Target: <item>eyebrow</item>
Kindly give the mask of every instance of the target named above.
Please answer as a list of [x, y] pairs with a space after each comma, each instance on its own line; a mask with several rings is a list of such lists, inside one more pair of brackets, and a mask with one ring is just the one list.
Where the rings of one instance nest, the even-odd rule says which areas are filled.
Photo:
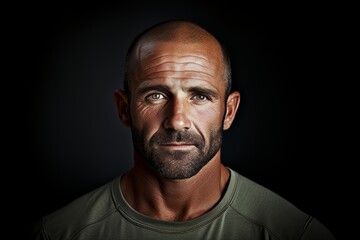
[[[187, 93], [188, 92], [206, 95], [210, 96], [216, 99], [220, 96], [219, 95], [217, 91], [203, 86], [194, 86], [186, 88]], [[140, 87], [137, 92], [141, 95], [146, 93], [150, 91], [157, 91], [166, 93], [170, 93], [171, 91], [169, 87], [165, 85], [150, 85], [148, 86]]]
[[193, 93], [195, 93], [209, 96], [216, 99], [218, 98], [218, 94], [217, 91], [211, 89], [206, 87], [200, 86], [202, 87], [198, 86], [193, 86], [195, 87], [190, 87], [186, 90]]
[[150, 91], [158, 91], [167, 93], [171, 91], [170, 90], [169, 87], [168, 87], [164, 85], [152, 85], [148, 86], [140, 87], [137, 92], [141, 95], [146, 93]]

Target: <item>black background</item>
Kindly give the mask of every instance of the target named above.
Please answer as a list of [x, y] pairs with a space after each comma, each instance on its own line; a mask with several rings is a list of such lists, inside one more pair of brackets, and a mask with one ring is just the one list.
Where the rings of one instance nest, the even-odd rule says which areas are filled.
[[336, 18], [316, 9], [293, 6], [272, 7], [262, 11], [251, 11], [230, 5], [185, 3], [161, 5], [147, 4], [141, 2], [121, 4], [68, 4], [60, 3], [51, 5], [33, 4], [25, 7], [19, 15], [22, 19], [13, 30], [17, 36], [15, 44], [21, 49], [19, 75], [17, 109], [21, 109], [21, 126], [24, 146], [17, 154], [24, 155], [21, 169], [23, 185], [17, 185], [16, 191], [21, 193], [20, 202], [24, 225], [29, 226], [41, 217], [61, 207], [85, 193], [107, 182], [132, 167], [132, 148], [130, 130], [122, 126], [118, 118], [113, 97], [114, 90], [122, 87], [124, 58], [127, 48], [134, 37], [146, 28], [163, 20], [175, 18], [185, 18], [197, 22], [219, 38], [227, 47], [232, 59], [233, 77], [233, 87], [241, 93], [240, 107], [232, 128], [224, 134], [223, 162], [233, 169], [279, 194], [307, 213], [314, 216], [333, 232], [336, 237], [340, 235], [340, 187], [338, 162], [344, 157], [340, 136], [342, 121], [339, 103], [338, 77], [333, 60], [337, 50], [333, 48]]

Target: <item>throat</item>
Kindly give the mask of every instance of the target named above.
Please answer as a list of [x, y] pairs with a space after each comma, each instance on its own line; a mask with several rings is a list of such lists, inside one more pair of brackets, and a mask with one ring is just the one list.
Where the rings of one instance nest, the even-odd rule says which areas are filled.
[[189, 179], [177, 180], [171, 180], [157, 177], [149, 172], [139, 172], [133, 169], [122, 177], [120, 185], [121, 192], [129, 205], [138, 212], [148, 217], [164, 221], [177, 222], [186, 221], [197, 218], [213, 209], [218, 204], [226, 190], [227, 183], [229, 178], [229, 170], [224, 167], [216, 172], [214, 166], [205, 166], [197, 175]]
[[179, 209], [178, 211], [170, 210], [166, 210], [162, 209], [162, 211], [155, 211], [151, 213], [148, 214], [148, 216], [159, 220], [173, 222], [179, 222], [188, 221], [199, 217], [205, 214], [212, 209], [204, 209], [206, 208], [200, 209], [190, 209], [186, 207], [182, 208], [184, 209]]

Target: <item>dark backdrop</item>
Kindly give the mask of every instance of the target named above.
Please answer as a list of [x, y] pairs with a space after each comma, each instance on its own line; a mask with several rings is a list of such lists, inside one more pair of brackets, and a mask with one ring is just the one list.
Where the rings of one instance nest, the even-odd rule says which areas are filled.
[[24, 221], [28, 226], [42, 216], [59, 208], [85, 193], [109, 181], [132, 167], [132, 148], [130, 131], [119, 122], [113, 98], [114, 90], [122, 87], [124, 57], [129, 44], [136, 35], [146, 28], [160, 21], [172, 18], [186, 18], [194, 21], [205, 27], [222, 41], [228, 48], [232, 61], [234, 88], [241, 92], [241, 104], [233, 126], [224, 135], [223, 160], [225, 164], [247, 177], [263, 185], [284, 197], [304, 211], [316, 217], [336, 235], [340, 231], [336, 217], [340, 210], [336, 206], [338, 199], [333, 193], [333, 189], [338, 187], [335, 161], [329, 160], [338, 157], [339, 140], [333, 127], [338, 119], [331, 113], [337, 102], [329, 102], [333, 95], [329, 81], [333, 76], [329, 59], [332, 53], [328, 48], [330, 44], [327, 40], [327, 29], [332, 19], [324, 14], [294, 6], [282, 11], [276, 8], [265, 11], [242, 11], [241, 7], [206, 4], [188, 5], [184, 3], [168, 5], [151, 5], [138, 2], [134, 4], [101, 4], [93, 5], [55, 4], [50, 6], [32, 5], [25, 10], [21, 26], [18, 30], [25, 41], [19, 40], [24, 48], [22, 58], [24, 62], [19, 87], [23, 91], [21, 105], [26, 130], [24, 172], [24, 177], [28, 191]]

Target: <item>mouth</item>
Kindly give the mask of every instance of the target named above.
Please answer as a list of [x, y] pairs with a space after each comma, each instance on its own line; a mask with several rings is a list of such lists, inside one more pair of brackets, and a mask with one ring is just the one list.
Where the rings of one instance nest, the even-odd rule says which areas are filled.
[[185, 149], [183, 150], [188, 149], [194, 147], [195, 145], [191, 143], [179, 142], [171, 142], [173, 143], [168, 143], [162, 144], [159, 146], [167, 149]]

